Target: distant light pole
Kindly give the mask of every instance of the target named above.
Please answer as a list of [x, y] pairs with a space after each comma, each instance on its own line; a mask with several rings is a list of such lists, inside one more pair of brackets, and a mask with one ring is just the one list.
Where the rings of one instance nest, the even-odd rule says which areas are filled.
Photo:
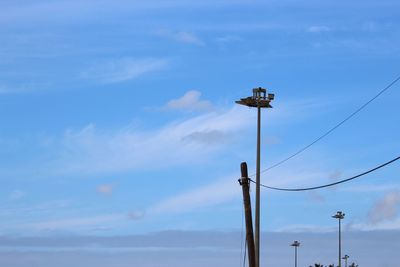
[[295, 241], [290, 245], [293, 246], [295, 249], [295, 267], [297, 267], [297, 249], [300, 245], [300, 242], [296, 241]]
[[339, 263], [339, 267], [341, 267], [341, 220], [344, 219], [345, 214], [341, 211], [337, 211], [337, 213], [331, 217], [334, 218], [338, 219], [339, 223], [339, 257], [338, 255]]
[[257, 148], [256, 171], [256, 192], [255, 215], [255, 249], [256, 267], [260, 267], [260, 147], [261, 139], [260, 135], [261, 131], [261, 108], [272, 108], [270, 103], [274, 98], [274, 94], [270, 94], [266, 95], [266, 89], [259, 87], [253, 89], [253, 96], [245, 98], [242, 98], [235, 103], [251, 107], [257, 107], [258, 114], [257, 119]]
[[345, 267], [347, 267], [347, 261], [349, 257], [347, 254], [343, 256], [345, 257], [341, 258], [345, 260]]

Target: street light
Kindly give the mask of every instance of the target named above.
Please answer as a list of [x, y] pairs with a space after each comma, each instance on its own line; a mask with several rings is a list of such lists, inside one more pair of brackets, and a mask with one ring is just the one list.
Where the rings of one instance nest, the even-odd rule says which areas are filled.
[[347, 267], [347, 260], [349, 257], [347, 254], [343, 256], [345, 257], [341, 258], [345, 260], [345, 267]]
[[341, 211], [337, 211], [337, 213], [331, 217], [334, 218], [338, 219], [339, 223], [339, 257], [338, 255], [339, 263], [339, 267], [341, 267], [341, 220], [344, 219], [345, 214]]
[[260, 267], [260, 140], [260, 135], [261, 131], [260, 127], [261, 121], [261, 108], [272, 108], [270, 103], [274, 98], [274, 94], [266, 94], [266, 89], [259, 87], [253, 89], [253, 96], [245, 98], [242, 98], [235, 103], [251, 107], [257, 107], [258, 114], [257, 119], [257, 149], [256, 172], [256, 192], [255, 215], [255, 249], [256, 267]]
[[293, 246], [295, 249], [295, 267], [297, 267], [297, 249], [300, 245], [300, 242], [296, 241], [295, 241], [290, 245]]

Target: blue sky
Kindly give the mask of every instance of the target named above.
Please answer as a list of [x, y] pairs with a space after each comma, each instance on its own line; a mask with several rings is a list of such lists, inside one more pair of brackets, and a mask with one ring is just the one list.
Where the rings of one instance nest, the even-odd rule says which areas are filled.
[[[400, 36], [399, 4], [395, 1], [243, 1], [81, 1], [3, 0], [0, 4], [0, 180], [0, 235], [5, 238], [12, 237], [17, 240], [11, 248], [2, 238], [2, 260], [9, 266], [28, 266], [29, 259], [51, 257], [45, 238], [56, 239], [64, 249], [63, 236], [76, 237], [115, 238], [117, 244], [125, 236], [160, 235], [161, 240], [171, 240], [181, 232], [222, 235], [229, 231], [240, 249], [240, 233], [243, 227], [241, 189], [237, 183], [241, 161], [248, 161], [250, 174], [255, 170], [256, 111], [234, 104], [235, 100], [251, 95], [251, 88], [261, 86], [276, 94], [272, 109], [262, 111], [262, 169], [287, 157], [322, 134], [370, 99], [399, 75]], [[330, 217], [339, 209], [346, 213], [345, 228], [354, 241], [346, 253], [365, 266], [374, 266], [361, 251], [372, 251], [370, 247], [360, 250], [360, 246], [373, 237], [383, 241], [382, 253], [394, 245], [387, 240], [400, 234], [400, 198], [399, 165], [395, 163], [361, 179], [332, 188], [312, 192], [294, 193], [262, 191], [261, 228], [265, 235], [280, 234], [285, 238], [311, 240], [313, 235], [330, 236], [338, 224]], [[365, 109], [324, 139], [297, 157], [262, 175], [262, 182], [271, 186], [292, 187], [311, 186], [336, 181], [359, 173], [399, 156], [399, 85], [397, 83]], [[68, 264], [89, 260], [85, 248], [57, 251], [66, 256]], [[39, 252], [25, 246], [26, 237], [41, 238], [36, 246], [48, 256], [33, 254]], [[173, 260], [156, 263], [141, 261], [142, 266], [179, 266]], [[394, 267], [399, 258], [395, 254], [387, 256], [381, 266]], [[330, 263], [337, 258], [328, 253], [314, 260]], [[273, 248], [266, 241], [265, 246], [282, 253], [292, 253], [287, 247]], [[228, 241], [213, 249], [218, 252], [222, 248], [233, 253]], [[125, 266], [122, 260], [115, 259], [112, 266]], [[218, 264], [214, 258], [206, 258], [207, 265]], [[322, 245], [310, 242], [309, 249], [316, 249]], [[311, 251], [304, 266], [314, 261]], [[197, 244], [196, 236], [183, 244]], [[190, 252], [200, 257], [196, 249]]]

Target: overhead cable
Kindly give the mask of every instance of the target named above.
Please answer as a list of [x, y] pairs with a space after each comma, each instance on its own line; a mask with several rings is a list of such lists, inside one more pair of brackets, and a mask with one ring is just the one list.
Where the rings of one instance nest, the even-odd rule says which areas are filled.
[[[285, 191], [306, 191], [319, 189], [334, 186], [343, 183], [348, 182], [357, 178], [359, 178], [365, 175], [375, 171], [388, 165], [400, 159], [400, 156], [393, 159], [374, 168], [359, 174], [346, 179], [331, 183], [312, 187], [300, 188], [282, 188], [269, 186], [262, 184], [261, 183], [260, 186], [268, 189], [274, 190]], [[250, 179], [251, 182], [256, 183], [254, 180]]]

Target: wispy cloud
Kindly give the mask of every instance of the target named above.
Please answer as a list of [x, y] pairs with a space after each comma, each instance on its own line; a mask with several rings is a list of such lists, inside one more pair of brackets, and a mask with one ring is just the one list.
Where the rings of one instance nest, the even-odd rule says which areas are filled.
[[202, 100], [200, 99], [201, 95], [201, 92], [195, 90], [191, 90], [191, 91], [186, 92], [183, 96], [177, 99], [170, 100], [164, 107], [163, 109], [166, 110], [174, 110], [195, 111], [203, 111], [210, 110], [212, 106], [211, 102], [207, 100]]
[[9, 198], [11, 200], [17, 200], [23, 198], [25, 196], [25, 192], [24, 192], [20, 190], [14, 190], [14, 191], [10, 193]]
[[121, 58], [119, 59], [113, 59], [105, 61], [100, 61], [81, 73], [81, 78], [88, 79], [94, 81], [99, 81], [103, 83], [117, 83], [131, 80], [139, 77], [143, 75], [163, 69], [168, 65], [168, 61], [164, 59], [146, 58], [142, 59], [130, 58]]
[[[195, 115], [148, 130], [133, 124], [127, 125], [114, 129], [104, 129], [92, 124], [76, 129], [67, 129], [62, 136], [51, 136], [52, 142], [40, 147], [36, 154], [51, 155], [51, 157], [41, 165], [35, 164], [35, 172], [40, 172], [42, 176], [57, 175], [68, 175], [72, 174], [87, 175], [154, 169], [162, 169], [168, 167], [203, 163], [211, 160], [216, 156], [226, 152], [240, 143], [233, 142], [249, 134], [256, 117], [254, 110], [235, 105], [227, 109], [214, 109], [210, 112]], [[314, 110], [321, 110], [322, 106], [321, 101], [315, 106], [306, 101], [300, 100], [300, 103], [292, 102], [282, 104], [283, 108], [269, 111], [269, 125], [286, 123], [303, 117], [316, 116]], [[293, 177], [297, 178], [299, 183], [304, 176], [304, 184], [310, 184], [312, 180], [328, 176], [327, 170], [313, 172], [313, 174], [289, 173], [272, 173], [272, 176], [278, 178], [270, 181], [272, 186], [280, 186], [293, 183]], [[198, 108], [208, 106], [208, 102], [195, 97], [195, 102], [189, 102], [196, 106], [196, 103], [200, 103]], [[32, 169], [14, 170], [13, 173], [28, 175], [32, 173]], [[185, 107], [186, 102], [176, 101], [176, 106]], [[287, 105], [296, 106], [293, 110], [285, 109]], [[316, 170], [322, 170], [317, 166]], [[37, 159], [33, 158], [32, 163]]]
[[74, 227], [85, 228], [93, 229], [94, 227], [101, 226], [103, 227], [104, 225], [109, 223], [113, 223], [117, 221], [126, 220], [127, 216], [123, 214], [108, 214], [104, 215], [99, 215], [88, 217], [81, 217], [64, 219], [54, 220], [49, 220], [38, 222], [18, 225], [22, 228], [29, 229], [39, 231], [44, 231], [65, 230], [70, 230], [74, 228]]
[[385, 192], [392, 191], [396, 188], [399, 188], [400, 186], [400, 185], [392, 184], [385, 184], [381, 185], [371, 184], [367, 184], [363, 185], [357, 185], [357, 187], [352, 186], [342, 187], [341, 186], [340, 191], [346, 192], [361, 193], [381, 192]]
[[330, 227], [322, 226], [311, 224], [290, 224], [292, 225], [287, 225], [280, 228], [276, 230], [276, 232], [280, 232], [299, 233], [303, 232], [314, 233], [328, 233], [336, 231], [336, 227]]
[[176, 31], [176, 32], [169, 30], [164, 29], [157, 32], [158, 35], [181, 43], [183, 43], [202, 46], [205, 45], [204, 41], [199, 38], [198, 36], [191, 32], [181, 31]]
[[327, 26], [310, 26], [307, 30], [308, 32], [315, 33], [327, 32], [331, 31], [331, 28]]
[[[232, 149], [233, 142], [249, 132], [249, 126], [254, 123], [256, 114], [253, 110], [236, 105], [231, 108], [225, 109], [213, 109], [209, 112], [166, 124], [154, 129], [148, 130], [133, 124], [114, 129], [102, 129], [93, 124], [89, 124], [82, 128], [66, 130], [62, 136], [55, 136], [51, 137], [52, 142], [42, 147], [42, 152], [53, 156], [42, 165], [35, 165], [35, 171], [39, 171], [43, 176], [54, 175], [79, 174], [84, 175], [100, 173], [111, 173], [125, 171], [155, 169], [161, 169], [172, 166], [179, 166], [211, 160], [220, 153], [225, 153], [227, 148]], [[269, 125], [287, 123], [293, 120], [316, 114], [312, 110], [321, 110], [322, 105], [320, 99], [315, 107], [309, 101], [292, 102], [282, 104], [283, 108], [269, 112]], [[190, 97], [183, 97], [169, 103], [174, 108], [189, 108], [190, 104], [198, 109], [204, 108], [210, 105], [208, 101], [199, 99], [199, 93], [195, 93]], [[280, 177], [270, 183], [276, 186], [285, 185], [286, 181], [293, 184], [293, 177], [300, 179], [301, 173], [280, 173], [273, 173], [273, 177]], [[319, 176], [318, 170], [312, 175], [303, 175], [307, 184], [314, 179], [329, 176], [324, 169]], [[293, 110], [285, 109], [287, 105], [296, 106]], [[31, 173], [30, 169], [18, 172], [23, 174]]]
[[364, 223], [359, 223], [349, 224], [349, 227], [351, 230], [366, 231], [391, 230], [400, 230], [400, 217], [396, 219], [388, 220], [384, 221], [380, 221], [372, 224], [370, 222]]
[[308, 196], [313, 202], [318, 203], [325, 203], [326, 200], [324, 196], [321, 194], [315, 191], [310, 191], [312, 192], [309, 192]]
[[137, 211], [132, 211], [128, 213], [128, 219], [131, 220], [138, 220], [143, 219], [146, 213], [145, 212], [140, 210], [135, 210]]
[[187, 191], [164, 200], [154, 205], [147, 210], [150, 215], [171, 214], [185, 212], [189, 212], [204, 207], [216, 205], [230, 201], [240, 196], [240, 188], [237, 183], [234, 174], [228, 179], [224, 179], [196, 189]]
[[377, 224], [377, 223], [389, 220], [395, 220], [398, 215], [398, 211], [400, 204], [400, 191], [391, 191], [393, 192], [386, 193], [383, 198], [379, 199], [373, 206], [370, 210], [368, 214], [369, 222], [372, 224]]
[[15, 94], [28, 93], [32, 92], [48, 90], [49, 88], [50, 83], [48, 82], [22, 82], [22, 83], [10, 85], [4, 84], [0, 85], [0, 95], [5, 94]]
[[103, 185], [99, 185], [96, 189], [98, 193], [109, 196], [112, 195], [114, 188], [114, 186], [110, 184], [101, 184]]
[[238, 42], [242, 41], [244, 40], [240, 37], [235, 35], [225, 35], [227, 36], [223, 36], [216, 38], [216, 41], [221, 44], [224, 44]]
[[201, 131], [193, 132], [183, 138], [183, 140], [193, 141], [202, 143], [207, 144], [216, 144], [228, 141], [229, 139], [229, 135], [223, 133], [223, 132], [215, 130], [209, 130], [211, 131], [205, 130], [207, 131]]
[[[57, 172], [67, 173], [74, 172], [94, 173], [101, 172], [120, 171], [146, 168], [150, 166], [159, 168], [179, 164], [185, 164], [197, 160], [209, 158], [224, 147], [225, 143], [206, 142], [206, 138], [211, 136], [206, 133], [211, 133], [212, 139], [216, 133], [226, 136], [235, 136], [248, 126], [254, 113], [246, 109], [235, 107], [231, 109], [219, 112], [213, 112], [197, 116], [184, 121], [172, 123], [161, 128], [151, 131], [143, 131], [131, 126], [117, 131], [104, 131], [91, 124], [79, 130], [68, 130], [60, 142], [58, 147], [54, 147], [60, 156], [45, 168], [57, 169]], [[206, 135], [199, 138], [200, 132]], [[154, 162], [158, 162], [158, 166], [154, 166]], [[168, 157], [164, 154], [168, 150]]]

